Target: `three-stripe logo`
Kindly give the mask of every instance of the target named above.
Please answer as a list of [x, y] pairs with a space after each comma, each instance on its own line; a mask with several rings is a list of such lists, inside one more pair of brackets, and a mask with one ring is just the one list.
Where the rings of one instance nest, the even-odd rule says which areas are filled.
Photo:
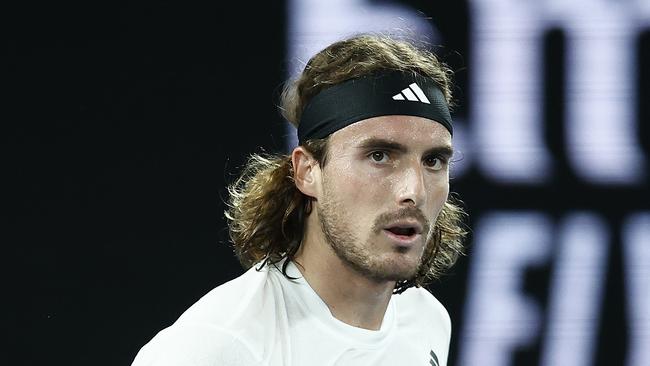
[[416, 83], [412, 83], [408, 87], [404, 89], [399, 93], [393, 96], [392, 99], [397, 100], [419, 101], [423, 103], [430, 104], [430, 102], [420, 87]]
[[430, 353], [431, 358], [430, 358], [429, 362], [431, 366], [439, 366], [439, 362], [437, 357], [433, 350], [431, 350]]

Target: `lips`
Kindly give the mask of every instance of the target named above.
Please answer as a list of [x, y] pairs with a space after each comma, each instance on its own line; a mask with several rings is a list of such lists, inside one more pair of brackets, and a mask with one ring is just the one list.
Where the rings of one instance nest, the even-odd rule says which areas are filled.
[[405, 236], [412, 236], [417, 234], [421, 234], [423, 230], [423, 226], [419, 222], [415, 221], [402, 221], [400, 222], [396, 222], [389, 225], [384, 229], [396, 235]]
[[423, 230], [423, 226], [417, 221], [407, 220], [409, 221], [405, 221], [395, 222], [390, 224], [383, 229], [384, 233], [391, 239], [398, 242], [399, 244], [406, 245], [410, 244], [418, 239], [421, 235]]

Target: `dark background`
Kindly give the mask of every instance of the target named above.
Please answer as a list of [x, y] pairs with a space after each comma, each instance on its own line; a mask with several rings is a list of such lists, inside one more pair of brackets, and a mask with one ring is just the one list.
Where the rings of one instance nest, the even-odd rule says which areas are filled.
[[284, 48], [283, 5], [228, 4], [222, 7], [219, 2], [133, 1], [129, 2], [44, 3], [26, 5], [11, 12], [8, 80], [4, 87], [10, 92], [2, 140], [7, 222], [10, 236], [3, 246], [9, 250], [8, 264], [10, 344], [2, 354], [4, 365], [128, 365], [144, 342], [210, 288], [242, 272], [228, 245], [222, 212], [226, 181], [230, 181], [249, 152], [282, 148], [284, 127], [272, 100], [283, 75]]
[[[243, 272], [229, 246], [223, 215], [226, 184], [232, 181], [249, 152], [284, 151], [285, 125], [274, 105], [287, 69], [284, 2], [194, 4], [180, 1], [51, 3], [15, 5], [8, 12], [6, 103], [2, 142], [5, 195], [6, 251], [7, 317], [10, 339], [1, 363], [8, 365], [129, 365], [139, 348], [208, 290]], [[492, 184], [472, 169], [451, 188], [462, 196], [472, 217], [494, 208], [546, 207], [551, 213], [574, 207], [610, 210], [607, 219], [615, 223], [627, 209], [648, 209], [649, 188], [596, 188], [575, 183], [570, 172], [561, 172], [555, 182], [543, 188], [523, 188]], [[463, 1], [442, 7], [442, 2], [404, 1], [429, 15], [444, 39], [441, 55], [457, 72], [458, 115], [468, 119], [466, 90], [471, 87], [466, 71], [469, 55], [466, 6]], [[624, 300], [605, 304], [599, 343], [609, 347], [598, 354], [599, 366], [624, 358], [626, 343]], [[547, 35], [547, 120], [558, 121], [561, 109], [563, 40], [560, 31]], [[471, 259], [471, 245], [468, 257], [462, 258], [448, 277], [430, 287], [450, 311], [455, 329], [461, 329], [467, 265]], [[607, 297], [623, 298], [619, 243], [615, 243], [609, 266]], [[527, 275], [525, 286], [543, 302], [550, 268], [541, 268]], [[552, 150], [562, 152], [562, 135], [557, 122], [548, 124], [547, 141]], [[648, 67], [643, 67], [639, 79], [640, 101], [648, 101]], [[534, 365], [538, 349], [527, 349], [517, 354], [517, 364]], [[639, 40], [642, 65], [650, 59], [647, 34]], [[639, 123], [642, 146], [648, 151], [647, 124]], [[639, 107], [641, 121], [648, 121], [648, 109], [643, 102]], [[559, 190], [566, 199], [552, 204], [547, 200]], [[452, 341], [450, 366], [457, 351], [456, 332]], [[592, 197], [605, 197], [597, 204]]]

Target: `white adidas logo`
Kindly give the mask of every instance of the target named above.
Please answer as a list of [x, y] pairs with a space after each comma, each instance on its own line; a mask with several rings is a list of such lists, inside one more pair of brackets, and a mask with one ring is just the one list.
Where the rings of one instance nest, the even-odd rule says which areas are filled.
[[430, 102], [420, 87], [416, 83], [412, 83], [408, 87], [404, 89], [399, 93], [393, 96], [392, 99], [397, 100], [402, 100], [417, 101], [425, 103], [430, 105]]

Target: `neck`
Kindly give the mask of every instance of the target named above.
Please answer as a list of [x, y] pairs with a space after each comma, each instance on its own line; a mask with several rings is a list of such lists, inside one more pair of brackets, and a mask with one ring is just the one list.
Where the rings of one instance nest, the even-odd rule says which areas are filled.
[[379, 330], [395, 285], [395, 281], [377, 281], [367, 278], [351, 268], [336, 255], [329, 244], [322, 238], [311, 237], [308, 233], [294, 259], [297, 267], [301, 272], [304, 278], [326, 304], [334, 317], [343, 322], [356, 327], [372, 330]]

